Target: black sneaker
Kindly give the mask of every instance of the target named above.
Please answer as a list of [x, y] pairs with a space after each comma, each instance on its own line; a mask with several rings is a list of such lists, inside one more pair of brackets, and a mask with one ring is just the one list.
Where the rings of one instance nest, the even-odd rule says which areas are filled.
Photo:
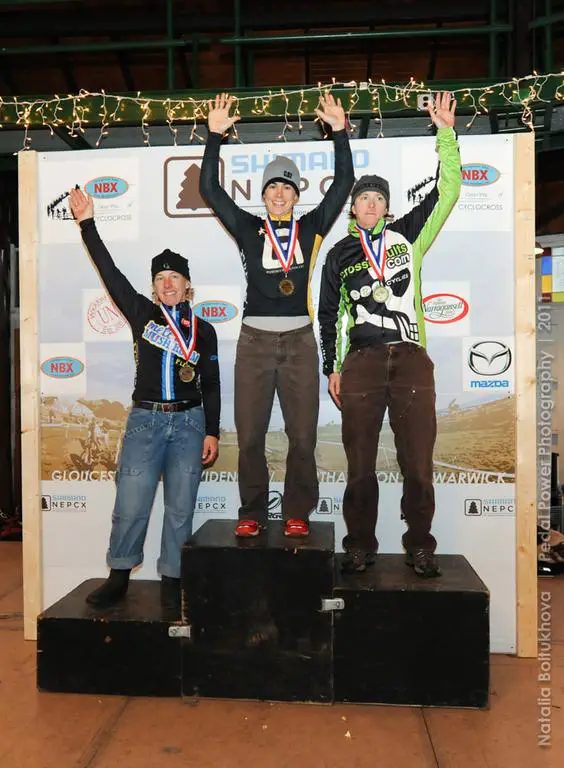
[[167, 577], [163, 575], [161, 578], [161, 584], [160, 595], [161, 603], [164, 607], [177, 612], [180, 612], [181, 602], [181, 593], [180, 578]]
[[374, 564], [376, 552], [368, 551], [354, 548], [346, 551], [341, 563], [341, 569], [343, 573], [360, 573], [365, 571], [367, 567]]
[[425, 578], [432, 578], [442, 576], [441, 571], [438, 565], [436, 557], [432, 552], [424, 550], [417, 550], [406, 554], [406, 564], [414, 568], [415, 573], [419, 576]]
[[111, 606], [123, 598], [127, 592], [129, 584], [130, 569], [124, 570], [118, 570], [112, 569], [106, 581], [99, 587], [85, 597], [87, 603], [98, 608], [103, 608]]

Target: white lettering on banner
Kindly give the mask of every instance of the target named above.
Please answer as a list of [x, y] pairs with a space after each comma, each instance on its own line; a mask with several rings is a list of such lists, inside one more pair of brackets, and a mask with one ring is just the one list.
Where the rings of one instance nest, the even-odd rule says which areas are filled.
[[102, 470], [54, 470], [51, 474], [51, 479], [61, 481], [114, 481], [116, 472], [111, 470], [106, 471]]
[[[477, 470], [473, 471], [434, 471], [432, 481], [436, 484], [450, 484], [465, 485], [514, 484], [514, 475], [509, 475], [502, 473]], [[207, 470], [202, 473], [202, 482], [219, 482], [238, 483], [238, 472], [231, 472]], [[321, 470], [317, 472], [319, 482], [324, 483], [343, 484], [347, 483], [347, 474], [343, 471], [335, 471]], [[381, 471], [376, 471], [377, 480], [382, 483], [403, 483], [403, 477], [400, 471]], [[278, 478], [271, 475], [271, 482]]]
[[[304, 152], [275, 152], [268, 154], [236, 154], [231, 157], [231, 174], [245, 174], [262, 172], [272, 160], [279, 156], [288, 157], [296, 164], [301, 173], [318, 170], [325, 171], [334, 169], [334, 151], [320, 152], [322, 151]], [[366, 150], [352, 150], [353, 164], [356, 170], [368, 168], [370, 161], [370, 153]]]
[[41, 507], [42, 511], [53, 511], [64, 510], [68, 511], [79, 510], [86, 510], [87, 506], [87, 499], [86, 495], [58, 495], [42, 494], [41, 499]]
[[105, 222], [126, 221], [132, 221], [132, 216], [128, 214], [121, 214], [123, 215], [115, 214], [111, 215], [107, 214], [96, 214], [96, 220]]
[[207, 470], [202, 473], [202, 482], [238, 482], [238, 472], [217, 471], [213, 470]]
[[499, 203], [474, 203], [462, 202], [457, 205], [457, 208], [462, 211], [503, 211], [503, 206]]

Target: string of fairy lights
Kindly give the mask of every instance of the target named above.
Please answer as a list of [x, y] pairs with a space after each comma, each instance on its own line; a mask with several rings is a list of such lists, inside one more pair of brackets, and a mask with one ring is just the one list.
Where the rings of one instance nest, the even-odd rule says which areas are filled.
[[[180, 128], [189, 126], [188, 143], [206, 140], [198, 132], [198, 127], [206, 123], [210, 103], [207, 97], [186, 96], [182, 98], [144, 96], [140, 91], [133, 96], [81, 90], [76, 94], [28, 99], [13, 97], [5, 99], [0, 96], [0, 127], [17, 127], [23, 130], [22, 151], [32, 148], [32, 127], [47, 128], [53, 137], [56, 129], [65, 128], [73, 138], [79, 136], [92, 126], [100, 129], [95, 146], [100, 147], [111, 128], [123, 124], [140, 124], [145, 145], [150, 146], [150, 129], [156, 124], [168, 126], [173, 144], [178, 145]], [[384, 116], [392, 112], [421, 109], [419, 97], [430, 97], [431, 90], [424, 82], [411, 78], [407, 85], [389, 84], [384, 81], [319, 83], [315, 86], [286, 90], [282, 88], [249, 95], [234, 95], [233, 113], [253, 119], [276, 118], [285, 121], [278, 140], [287, 141], [289, 132], [296, 131], [301, 134], [306, 116], [314, 116], [321, 96], [332, 92], [341, 99], [346, 112], [349, 130], [353, 135], [357, 128], [352, 116], [370, 114], [378, 127], [377, 137], [384, 137]], [[459, 107], [470, 116], [465, 128], [470, 130], [479, 115], [487, 114], [492, 107], [520, 112], [521, 123], [534, 132], [534, 110], [538, 105], [562, 102], [564, 98], [564, 73], [534, 74], [486, 86], [462, 87], [449, 91], [456, 97]], [[243, 142], [235, 124], [232, 129], [234, 139]]]

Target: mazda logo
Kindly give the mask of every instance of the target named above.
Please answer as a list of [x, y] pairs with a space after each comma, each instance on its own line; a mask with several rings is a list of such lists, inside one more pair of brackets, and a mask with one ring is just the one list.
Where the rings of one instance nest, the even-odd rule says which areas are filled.
[[468, 364], [471, 370], [476, 374], [482, 376], [489, 376], [500, 375], [506, 372], [510, 367], [512, 360], [512, 356], [511, 351], [507, 345], [498, 341], [481, 341], [472, 345], [469, 351], [468, 358]]

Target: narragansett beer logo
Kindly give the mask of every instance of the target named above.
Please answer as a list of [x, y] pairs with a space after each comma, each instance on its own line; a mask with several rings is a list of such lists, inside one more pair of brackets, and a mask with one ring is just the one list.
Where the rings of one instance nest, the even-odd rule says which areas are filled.
[[447, 324], [456, 322], [461, 320], [468, 314], [469, 308], [468, 302], [463, 298], [455, 294], [445, 293], [438, 293], [427, 296], [423, 300], [424, 317], [427, 322], [439, 324]]

